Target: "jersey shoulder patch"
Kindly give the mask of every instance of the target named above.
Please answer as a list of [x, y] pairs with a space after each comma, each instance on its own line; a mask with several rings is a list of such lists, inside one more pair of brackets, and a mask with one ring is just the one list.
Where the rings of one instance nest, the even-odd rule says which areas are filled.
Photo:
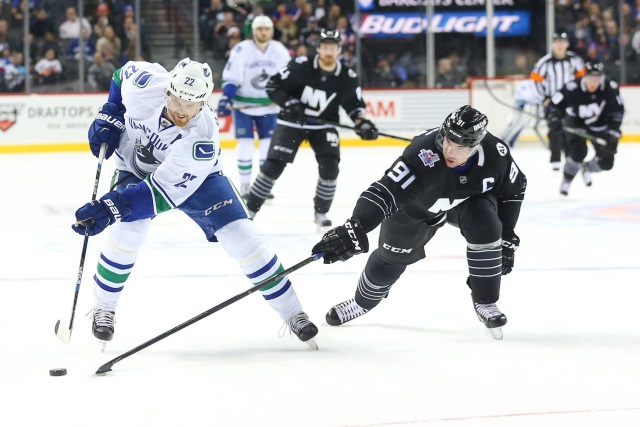
[[435, 154], [432, 150], [428, 149], [430, 150], [421, 149], [418, 155], [424, 166], [427, 166], [431, 168], [434, 167], [436, 162], [440, 160], [440, 158], [436, 152]]
[[355, 78], [353, 79], [357, 78], [357, 73], [352, 69], [348, 69], [348, 76], [351, 78]]
[[508, 154], [508, 148], [502, 143], [498, 142], [496, 145], [496, 149], [500, 155], [500, 156], [504, 156]]
[[300, 56], [295, 58], [295, 62], [300, 64], [308, 61], [308, 57], [306, 56]]
[[610, 82], [610, 87], [613, 89], [618, 89], [619, 87], [618, 83], [612, 80]]
[[199, 141], [193, 144], [193, 158], [200, 161], [213, 159], [215, 156], [215, 144], [211, 141]]

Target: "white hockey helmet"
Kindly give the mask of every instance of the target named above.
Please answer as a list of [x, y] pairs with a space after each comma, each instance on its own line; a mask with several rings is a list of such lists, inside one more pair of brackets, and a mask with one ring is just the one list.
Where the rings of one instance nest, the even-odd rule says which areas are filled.
[[252, 31], [254, 31], [258, 28], [273, 28], [273, 21], [269, 17], [262, 15], [258, 16], [256, 16], [253, 20], [251, 25]]
[[188, 57], [178, 62], [178, 63], [170, 73], [169, 79], [166, 86], [166, 92], [179, 98], [188, 101], [206, 103], [211, 95], [214, 86], [212, 78], [212, 72], [210, 67], [206, 62], [202, 63], [190, 60]]

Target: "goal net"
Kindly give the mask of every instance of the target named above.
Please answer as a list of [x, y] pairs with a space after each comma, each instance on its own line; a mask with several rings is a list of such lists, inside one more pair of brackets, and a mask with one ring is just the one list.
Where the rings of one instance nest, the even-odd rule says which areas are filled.
[[506, 141], [511, 138], [518, 128], [522, 127], [522, 131], [518, 135], [516, 142], [536, 141], [545, 143], [547, 131], [546, 122], [538, 120], [535, 116], [543, 116], [542, 107], [531, 105], [525, 106], [525, 114], [517, 114], [517, 106], [515, 94], [517, 86], [524, 81], [524, 77], [507, 77], [503, 78], [471, 78], [469, 84], [469, 98], [471, 106], [486, 114], [489, 119], [488, 131]]

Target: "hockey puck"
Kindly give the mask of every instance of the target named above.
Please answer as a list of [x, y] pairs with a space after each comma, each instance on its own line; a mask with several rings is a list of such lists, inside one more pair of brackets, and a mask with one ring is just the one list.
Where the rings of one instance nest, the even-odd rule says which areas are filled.
[[67, 369], [65, 368], [59, 368], [55, 369], [50, 369], [49, 372], [50, 376], [63, 376], [67, 374]]

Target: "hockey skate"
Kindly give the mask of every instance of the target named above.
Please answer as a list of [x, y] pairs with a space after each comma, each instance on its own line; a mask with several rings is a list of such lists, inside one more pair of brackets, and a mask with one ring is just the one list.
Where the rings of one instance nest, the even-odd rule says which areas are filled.
[[326, 213], [315, 212], [314, 221], [317, 227], [318, 232], [324, 233], [325, 232], [331, 227], [332, 223], [332, 222], [326, 215]]
[[551, 161], [552, 170], [555, 171], [559, 171], [561, 168], [561, 162], [559, 161], [553, 161], [552, 163]]
[[563, 180], [560, 187], [560, 194], [566, 196], [568, 196], [569, 189], [572, 182], [565, 179], [563, 179]]
[[495, 303], [491, 304], [480, 304], [473, 301], [474, 308], [478, 318], [483, 323], [484, 323], [490, 336], [498, 340], [502, 340], [503, 338], [502, 328], [507, 322], [507, 318], [497, 307]]
[[318, 328], [310, 321], [308, 315], [303, 312], [299, 312], [287, 320], [286, 319], [285, 325], [289, 327], [292, 333], [296, 335], [300, 340], [308, 345], [311, 349], [318, 350], [318, 347], [315, 338], [318, 332]]
[[586, 163], [582, 163], [581, 165], [581, 169], [583, 180], [586, 186], [589, 187], [592, 185], [592, 172], [587, 169], [587, 165]]
[[246, 200], [249, 195], [251, 186], [249, 185], [251, 184], [242, 184], [241, 186], [240, 193], [241, 197]]
[[94, 336], [98, 341], [98, 346], [103, 353], [107, 342], [112, 340], [114, 334], [115, 314], [114, 312], [95, 308], [93, 311], [92, 331]]
[[368, 310], [363, 308], [352, 298], [333, 307], [328, 311], [325, 318], [327, 323], [332, 326], [338, 326], [359, 317], [368, 312]]

